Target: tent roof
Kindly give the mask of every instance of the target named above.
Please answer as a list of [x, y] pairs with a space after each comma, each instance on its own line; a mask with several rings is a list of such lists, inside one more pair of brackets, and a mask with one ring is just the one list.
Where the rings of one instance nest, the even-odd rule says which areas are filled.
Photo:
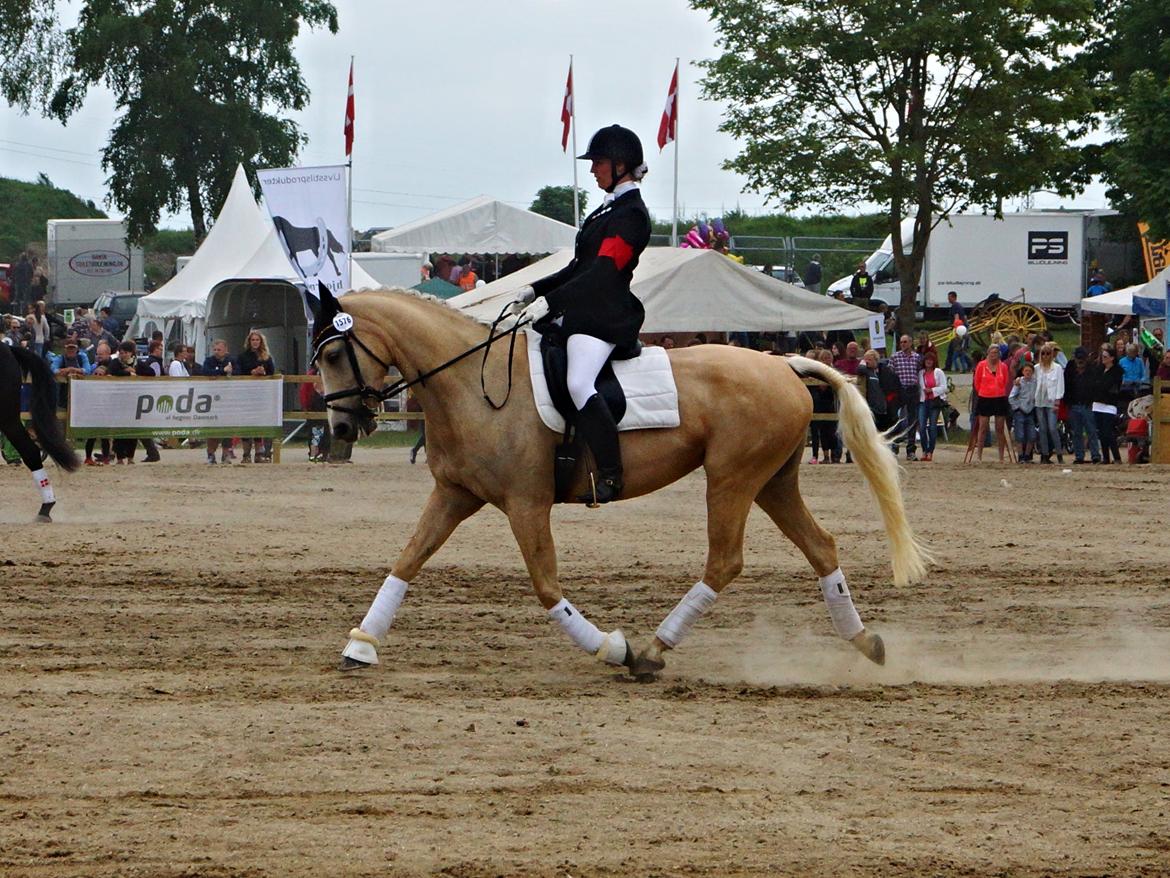
[[[871, 312], [797, 287], [744, 266], [714, 251], [680, 248], [651, 247], [643, 252], [633, 278], [632, 290], [644, 304], [646, 315], [643, 332], [734, 331], [798, 331], [866, 328]], [[519, 288], [558, 270], [569, 263], [573, 253], [566, 250], [552, 255], [517, 272], [449, 300], [449, 304], [484, 322], [491, 322]]]
[[415, 285], [412, 289], [426, 294], [433, 295], [445, 300], [449, 300], [462, 292], [461, 288], [457, 285], [436, 277], [432, 277]]
[[415, 221], [375, 235], [371, 238], [371, 250], [375, 252], [407, 251], [437, 253], [508, 254], [513, 253], [549, 253], [574, 244], [576, 231], [574, 227], [538, 214], [497, 201], [487, 196], [480, 196]]
[[[217, 217], [208, 234], [184, 269], [154, 292], [139, 301], [137, 316], [143, 318], [205, 318], [208, 294], [217, 283], [233, 278], [260, 278], [284, 280], [295, 285], [301, 282], [279, 243], [271, 220], [256, 203], [242, 166], [237, 167], [231, 188]], [[351, 282], [355, 289], [375, 288], [379, 285], [355, 263], [352, 267]]]
[[1135, 292], [1143, 289], [1143, 285], [1137, 285], [1082, 299], [1081, 306], [1083, 311], [1112, 314], [1133, 314], [1133, 299]]

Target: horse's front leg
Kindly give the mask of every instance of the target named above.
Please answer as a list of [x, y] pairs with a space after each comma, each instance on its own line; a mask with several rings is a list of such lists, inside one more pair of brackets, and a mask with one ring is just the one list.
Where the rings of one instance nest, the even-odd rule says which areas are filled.
[[550, 527], [550, 506], [525, 506], [521, 508], [511, 508], [507, 510], [510, 525], [523, 556], [537, 596], [552, 621], [581, 649], [610, 665], [631, 667], [634, 658], [633, 652], [620, 629], [604, 634], [564, 597], [558, 581], [555, 548]]
[[412, 537], [402, 551], [360, 625], [349, 632], [349, 640], [342, 654], [341, 670], [353, 670], [378, 663], [377, 648], [389, 629], [406, 592], [409, 583], [425, 563], [444, 543], [461, 522], [482, 508], [485, 502], [459, 486], [438, 483], [429, 497]]

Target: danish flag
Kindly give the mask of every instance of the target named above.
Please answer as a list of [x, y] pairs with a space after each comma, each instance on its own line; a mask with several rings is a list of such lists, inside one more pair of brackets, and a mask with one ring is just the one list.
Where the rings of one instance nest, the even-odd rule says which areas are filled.
[[351, 58], [351, 66], [349, 74], [348, 90], [348, 94], [346, 106], [344, 127], [345, 145], [345, 154], [348, 159], [351, 155], [354, 136], [354, 121], [355, 117], [354, 106], [353, 67], [353, 62]]
[[563, 152], [567, 150], [567, 145], [570, 133], [570, 128], [573, 115], [573, 97], [572, 64], [570, 64], [561, 112], [561, 120], [563, 125], [562, 140], [562, 148]]
[[667, 143], [675, 141], [678, 116], [677, 102], [678, 90], [678, 61], [676, 65], [670, 84], [666, 104], [660, 122], [657, 138], [657, 143], [661, 151]]

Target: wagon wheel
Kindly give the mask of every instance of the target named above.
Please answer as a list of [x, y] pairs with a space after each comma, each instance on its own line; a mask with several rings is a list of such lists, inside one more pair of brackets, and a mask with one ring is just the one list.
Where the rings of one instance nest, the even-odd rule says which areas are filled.
[[1021, 303], [1002, 305], [995, 315], [994, 329], [1002, 333], [1006, 337], [1013, 333], [1023, 340], [1029, 332], [1039, 333], [1045, 331], [1047, 327], [1047, 322], [1045, 316], [1041, 310], [1033, 306]]

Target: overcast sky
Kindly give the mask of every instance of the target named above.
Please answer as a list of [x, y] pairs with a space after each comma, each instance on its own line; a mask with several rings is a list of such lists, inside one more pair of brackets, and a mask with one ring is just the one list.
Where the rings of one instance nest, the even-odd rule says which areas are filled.
[[[560, 148], [560, 110], [570, 52], [573, 56], [579, 152], [583, 152], [592, 131], [616, 121], [634, 129], [641, 137], [650, 167], [643, 194], [655, 218], [671, 218], [674, 144], [659, 153], [655, 138], [676, 56], [681, 57], [679, 199], [682, 216], [716, 216], [737, 206], [750, 214], [769, 211], [761, 194], [742, 192], [744, 180], [719, 166], [738, 151], [734, 139], [717, 131], [722, 112], [720, 105], [699, 100], [697, 60], [716, 56], [715, 27], [681, 0], [436, 0], [423, 4], [401, 0], [337, 0], [339, 33], [305, 32], [297, 39], [297, 53], [312, 97], [309, 108], [293, 116], [309, 139], [298, 160], [304, 166], [344, 161], [342, 128], [350, 54], [355, 55], [354, 227], [399, 225], [482, 193], [527, 208], [540, 187], [572, 183], [572, 165]], [[109, 210], [100, 153], [116, 115], [110, 93], [96, 88], [68, 126], [0, 108], [0, 174], [31, 181], [40, 174]], [[598, 194], [585, 162], [578, 162], [578, 182], [596, 206]], [[1105, 207], [1099, 186], [1092, 188], [1074, 206]], [[163, 226], [189, 227], [188, 216], [165, 217]], [[1057, 206], [1056, 197], [1038, 194], [1036, 207]]]

